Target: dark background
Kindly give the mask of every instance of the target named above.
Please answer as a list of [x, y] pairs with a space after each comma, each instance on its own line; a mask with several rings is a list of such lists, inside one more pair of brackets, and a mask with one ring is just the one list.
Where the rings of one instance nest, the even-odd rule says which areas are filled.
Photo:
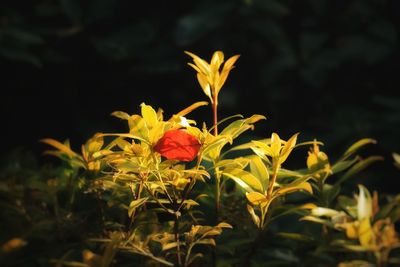
[[[252, 134], [256, 137], [267, 137], [274, 130], [285, 139], [299, 130], [301, 141], [317, 138], [326, 144], [324, 148], [332, 158], [339, 156], [352, 142], [364, 137], [374, 137], [379, 143], [365, 153], [384, 155], [385, 161], [374, 165], [367, 175], [375, 188], [396, 192], [400, 173], [392, 165], [391, 152], [400, 152], [400, 50], [399, 42], [400, 0], [351, 0], [345, 1], [311, 0], [298, 1], [282, 0], [170, 1], [50, 0], [2, 1], [0, 5], [1, 128], [1, 153], [6, 161], [9, 154], [19, 148], [32, 153], [40, 159], [46, 147], [38, 142], [41, 138], [50, 137], [60, 140], [70, 139], [73, 147], [77, 149], [88, 138], [96, 132], [116, 132], [125, 130], [125, 124], [110, 115], [115, 109], [137, 114], [141, 102], [163, 108], [167, 117], [194, 102], [207, 100], [196, 80], [194, 71], [185, 64], [192, 60], [182, 52], [188, 50], [209, 61], [214, 50], [223, 50], [227, 58], [237, 53], [241, 56], [220, 95], [220, 118], [239, 113], [248, 116], [257, 113], [267, 115], [267, 121], [260, 123]], [[193, 113], [192, 118], [210, 123], [211, 109], [206, 106]]]

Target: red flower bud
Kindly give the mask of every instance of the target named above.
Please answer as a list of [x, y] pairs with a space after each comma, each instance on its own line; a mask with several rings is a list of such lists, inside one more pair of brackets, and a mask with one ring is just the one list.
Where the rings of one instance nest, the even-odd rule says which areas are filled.
[[201, 145], [198, 139], [192, 135], [183, 130], [171, 130], [166, 132], [165, 132], [163, 136], [157, 143], [154, 147], [154, 150], [159, 153], [164, 157], [171, 160], [187, 161], [185, 162], [191, 161], [196, 158], [197, 154], [200, 149]]

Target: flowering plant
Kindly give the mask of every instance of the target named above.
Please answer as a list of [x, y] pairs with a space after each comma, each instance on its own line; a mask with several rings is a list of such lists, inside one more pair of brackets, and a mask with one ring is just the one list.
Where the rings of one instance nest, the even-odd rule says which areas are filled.
[[[355, 154], [362, 148], [377, 141], [368, 138], [359, 140], [347, 149], [339, 159], [333, 161], [320, 148], [323, 142], [312, 140], [299, 142], [300, 134], [296, 133], [286, 139], [273, 132], [270, 137], [237, 144], [239, 136], [255, 127], [265, 116], [256, 114], [246, 118], [239, 114], [218, 121], [218, 95], [239, 57], [235, 55], [225, 62], [223, 52], [216, 51], [209, 62], [190, 52], [186, 52], [194, 61], [188, 64], [194, 69], [200, 86], [210, 101], [213, 114], [213, 125], [199, 128], [197, 122], [188, 117], [193, 110], [208, 105], [206, 101], [196, 102], [165, 120], [162, 109], [156, 109], [142, 102], [139, 115], [116, 110], [112, 115], [127, 122], [128, 130], [124, 133], [97, 133], [81, 147], [81, 154], [72, 150], [69, 141], [61, 142], [50, 138], [41, 140], [55, 149], [45, 152], [59, 158], [65, 163], [62, 174], [47, 180], [41, 191], [47, 192], [59, 231], [63, 232], [63, 225], [76, 225], [90, 217], [92, 224], [78, 239], [80, 244], [49, 260], [57, 266], [245, 266], [250, 264], [268, 266], [301, 264], [302, 247], [307, 247], [308, 259], [303, 262], [307, 266], [356, 266], [360, 263], [384, 266], [399, 259], [388, 254], [399, 246], [398, 236], [393, 224], [400, 216], [391, 217], [392, 213], [399, 214], [398, 197], [391, 200], [391, 209], [376, 215], [377, 198], [372, 198], [366, 188], [359, 186], [360, 192], [355, 201], [345, 198], [347, 214], [334, 208], [336, 202], [343, 203], [344, 196], [339, 196], [343, 184], [350, 178], [381, 157], [373, 156], [362, 158]], [[296, 170], [288, 169], [286, 164], [300, 147], [310, 147], [303, 168]], [[14, 238], [3, 244], [3, 254], [24, 247], [29, 240]], [[293, 225], [301, 220], [325, 224], [324, 228], [314, 228], [310, 232]], [[355, 257], [338, 256], [334, 248], [363, 252]], [[335, 231], [345, 231], [345, 239], [331, 239]], [[77, 203], [86, 201], [92, 204], [86, 209], [79, 211]], [[289, 216], [291, 223], [285, 226], [282, 222]], [[278, 238], [282, 243], [273, 242], [270, 237]], [[316, 227], [311, 222], [308, 227]]]

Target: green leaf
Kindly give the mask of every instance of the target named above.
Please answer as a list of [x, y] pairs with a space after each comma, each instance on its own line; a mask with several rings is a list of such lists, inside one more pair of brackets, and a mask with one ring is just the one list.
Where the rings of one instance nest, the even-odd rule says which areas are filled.
[[300, 241], [305, 241], [310, 242], [315, 240], [310, 236], [308, 236], [303, 234], [295, 233], [279, 232], [275, 234], [275, 235], [280, 238], [286, 238], [295, 240]]
[[73, 261], [54, 260], [50, 260], [50, 263], [52, 263], [56, 266], [61, 266], [78, 267], [92, 267], [89, 265], [84, 263]]
[[358, 141], [349, 147], [344, 154], [343, 153], [342, 159], [346, 159], [358, 151], [359, 149], [368, 144], [375, 144], [377, 143], [376, 140], [368, 138], [365, 138]]
[[342, 160], [337, 162], [333, 165], [331, 169], [333, 174], [335, 174], [343, 171], [347, 169], [359, 160], [358, 158], [355, 158], [351, 160]]
[[323, 186], [323, 194], [325, 197], [326, 203], [330, 204], [339, 194], [341, 190], [341, 186], [339, 184], [335, 185], [325, 184]]
[[336, 183], [336, 184], [340, 184], [342, 183], [354, 175], [360, 172], [366, 168], [371, 164], [377, 161], [382, 161], [383, 159], [383, 157], [379, 156], [371, 156], [358, 162], [351, 167]]

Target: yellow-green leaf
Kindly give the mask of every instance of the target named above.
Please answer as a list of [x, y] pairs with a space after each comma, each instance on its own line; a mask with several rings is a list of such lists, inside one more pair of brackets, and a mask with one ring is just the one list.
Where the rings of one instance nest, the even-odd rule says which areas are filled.
[[122, 119], [127, 120], [129, 120], [130, 116], [128, 113], [120, 111], [113, 111], [115, 112], [111, 113], [112, 116]]
[[251, 205], [247, 205], [247, 209], [251, 216], [254, 223], [257, 227], [260, 227], [260, 219], [258, 215], [256, 214], [254, 209]]
[[[259, 192], [263, 192], [263, 187], [261, 183], [255, 176], [248, 172], [244, 170], [236, 168], [232, 169], [228, 169], [224, 170], [223, 175], [227, 176], [235, 181], [248, 192], [256, 191]], [[248, 187], [250, 187], [254, 190], [249, 190]], [[240, 181], [242, 182], [238, 182], [238, 180]], [[244, 183], [245, 185], [242, 184]]]
[[269, 174], [267, 169], [264, 163], [259, 156], [251, 156], [250, 159], [250, 170], [253, 175], [260, 181], [263, 187], [264, 191], [266, 191], [268, 187], [269, 178]]
[[162, 244], [162, 249], [163, 251], [172, 249], [173, 248], [177, 247], [178, 243], [177, 245], [177, 242], [170, 242], [172, 243]]
[[261, 152], [265, 155], [272, 157], [274, 156], [271, 148], [268, 144], [261, 141], [253, 140], [254, 141], [250, 141], [254, 144], [254, 147], [250, 147], [257, 155], [256, 150], [257, 152]]
[[246, 198], [247, 196], [248, 201], [254, 205], [259, 205], [267, 201], [267, 200], [266, 196], [258, 192], [249, 192], [251, 193], [246, 193]]
[[145, 121], [146, 125], [149, 129], [153, 128], [158, 123], [158, 119], [156, 111], [150, 106], [145, 104], [146, 103], [142, 103], [141, 106], [141, 112], [142, 116]]
[[274, 133], [272, 133], [271, 140], [271, 145], [270, 145], [272, 157], [277, 157], [280, 155], [281, 147], [282, 149], [281, 145], [282, 143], [280, 138], [278, 134]]
[[362, 147], [368, 144], [375, 144], [377, 143], [376, 140], [369, 138], [365, 138], [358, 141], [349, 147], [346, 151], [342, 157], [343, 159], [347, 158], [353, 154]]
[[277, 194], [280, 195], [286, 194], [302, 190], [309, 192], [311, 195], [313, 191], [311, 184], [307, 182], [304, 182], [300, 184], [299, 185], [287, 186], [282, 187], [277, 190]]
[[208, 63], [207, 62], [196, 55], [190, 52], [186, 51], [184, 51], [186, 54], [192, 57], [195, 64], [200, 70], [203, 73], [207, 75], [210, 73], [210, 67]]
[[280, 164], [281, 164], [286, 161], [286, 160], [295, 146], [296, 145], [297, 137], [299, 134], [300, 133], [296, 133], [286, 142], [282, 149], [280, 156]]
[[143, 197], [145, 198], [140, 198], [136, 200], [133, 200], [130, 204], [128, 209], [128, 213], [129, 217], [131, 217], [135, 209], [139, 207], [145, 203], [148, 199], [148, 197]]
[[230, 223], [223, 222], [221, 222], [215, 227], [226, 228], [232, 229], [233, 228], [232, 225], [228, 224]]
[[138, 115], [132, 115], [128, 121], [128, 124], [130, 129], [130, 133], [143, 139], [148, 140], [149, 133], [149, 129], [148, 129], [144, 118], [143, 118]]
[[215, 247], [216, 245], [215, 240], [211, 238], [205, 238], [207, 239], [202, 239], [198, 241], [196, 241], [196, 244], [210, 245]]
[[188, 107], [187, 107], [176, 114], [176, 115], [184, 117], [185, 116], [190, 113], [194, 110], [202, 106], [208, 105], [208, 102], [204, 101], [199, 101], [201, 102], [197, 102], [193, 104]]
[[70, 157], [73, 157], [78, 155], [70, 149], [69, 144], [68, 146], [59, 142], [59, 141], [49, 138], [44, 138], [46, 139], [42, 139], [41, 142], [45, 143], [65, 153]]
[[215, 66], [216, 70], [219, 70], [220, 65], [224, 62], [224, 55], [222, 51], [215, 51], [213, 54], [211, 61], [211, 65], [214, 66]]

